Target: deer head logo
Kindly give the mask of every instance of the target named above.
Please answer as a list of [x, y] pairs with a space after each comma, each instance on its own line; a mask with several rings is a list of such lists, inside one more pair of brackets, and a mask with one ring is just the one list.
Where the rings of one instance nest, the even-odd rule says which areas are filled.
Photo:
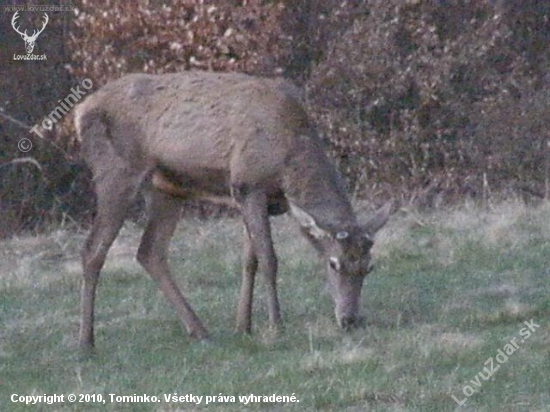
[[36, 40], [39, 35], [45, 28], [49, 20], [48, 15], [44, 12], [44, 20], [42, 28], [39, 30], [33, 30], [33, 34], [29, 36], [26, 32], [28, 30], [21, 32], [17, 26], [16, 28], [16, 21], [18, 17], [18, 11], [13, 15], [12, 22], [12, 26], [16, 32], [20, 34], [24, 41], [27, 54], [31, 54], [34, 48]]

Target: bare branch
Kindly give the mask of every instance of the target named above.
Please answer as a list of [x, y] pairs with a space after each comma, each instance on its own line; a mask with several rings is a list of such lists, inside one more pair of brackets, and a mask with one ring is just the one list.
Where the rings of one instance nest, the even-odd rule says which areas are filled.
[[4, 164], [0, 165], [0, 169], [1, 168], [7, 167], [11, 165], [25, 163], [29, 163], [35, 166], [41, 172], [43, 172], [42, 166], [40, 164], [35, 158], [31, 157], [21, 157], [23, 158], [18, 158], [11, 160], [11, 161]]
[[0, 108], [0, 116], [1, 116], [6, 119], [11, 121], [19, 126], [28, 130], [29, 128], [30, 130], [32, 126], [28, 125], [13, 117], [4, 113], [3, 110], [3, 108]]

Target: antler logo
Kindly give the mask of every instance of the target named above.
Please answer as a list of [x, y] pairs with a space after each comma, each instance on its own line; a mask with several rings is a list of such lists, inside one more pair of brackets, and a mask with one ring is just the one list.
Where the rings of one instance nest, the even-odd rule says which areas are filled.
[[18, 17], [18, 11], [13, 15], [12, 22], [12, 26], [16, 32], [20, 34], [24, 41], [27, 54], [31, 54], [34, 48], [37, 39], [39, 35], [45, 28], [49, 20], [48, 15], [44, 12], [44, 20], [42, 28], [39, 30], [33, 30], [33, 35], [27, 35], [27, 30], [21, 32], [17, 26], [16, 28], [16, 21]]

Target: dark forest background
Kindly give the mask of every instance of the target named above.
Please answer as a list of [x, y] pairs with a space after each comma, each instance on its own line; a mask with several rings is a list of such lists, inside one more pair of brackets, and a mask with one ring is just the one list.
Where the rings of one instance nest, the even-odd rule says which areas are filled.
[[[128, 72], [163, 73], [193, 69], [244, 72], [256, 75], [286, 77], [306, 90], [308, 109], [355, 198], [380, 202], [391, 197], [399, 204], [436, 208], [474, 198], [487, 204], [497, 198], [520, 197], [531, 203], [548, 198], [550, 186], [550, 2], [535, 0], [514, 1], [328, 0], [179, 0], [95, 1], [78, 0], [55, 3], [75, 6], [74, 12], [49, 12], [49, 24], [39, 36], [34, 54], [47, 54], [47, 61], [15, 61], [12, 54], [24, 54], [23, 41], [11, 26], [13, 12], [3, 7], [22, 3], [7, 1], [0, 5], [0, 237], [24, 230], [39, 230], [61, 222], [89, 223], [94, 210], [90, 174], [79, 159], [70, 113], [51, 130], [41, 129], [43, 140], [28, 131], [41, 121], [85, 78], [93, 80], [93, 90]], [[40, 27], [41, 13], [21, 12], [20, 27]], [[24, 154], [17, 146], [22, 138], [30, 139], [33, 148]], [[215, 209], [194, 205], [194, 210], [209, 216]], [[33, 0], [32, 4], [53, 4]]]

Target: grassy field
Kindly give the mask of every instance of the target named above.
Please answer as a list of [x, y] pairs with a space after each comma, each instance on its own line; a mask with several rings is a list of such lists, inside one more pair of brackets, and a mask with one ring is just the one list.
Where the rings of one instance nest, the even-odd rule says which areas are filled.
[[[83, 359], [76, 348], [79, 318], [80, 249], [86, 234], [60, 230], [38, 237], [21, 237], [0, 243], [0, 411], [237, 411], [248, 410], [293, 411], [550, 411], [550, 204], [531, 209], [513, 201], [485, 211], [469, 205], [428, 214], [399, 211], [379, 236], [374, 250], [376, 269], [367, 279], [361, 304], [367, 327], [348, 334], [339, 331], [334, 323], [332, 302], [324, 289], [325, 274], [312, 251], [289, 217], [273, 219], [280, 262], [279, 287], [286, 329], [277, 335], [268, 328], [261, 277], [257, 289], [253, 336], [234, 335], [235, 307], [240, 275], [241, 224], [236, 220], [182, 222], [172, 244], [171, 262], [178, 281], [213, 336], [209, 346], [191, 341], [182, 329], [173, 310], [134, 259], [141, 228], [127, 223], [111, 252], [100, 283], [97, 305], [97, 356]], [[20, 396], [64, 394], [64, 403], [27, 405], [10, 400], [25, 400]], [[299, 402], [267, 403], [258, 398], [245, 405], [238, 396], [294, 396]], [[116, 396], [157, 396], [160, 402], [130, 403]], [[189, 395], [202, 396], [200, 404], [190, 402]], [[178, 403], [163, 398], [178, 393]], [[78, 395], [75, 403], [68, 402], [68, 394]]]

